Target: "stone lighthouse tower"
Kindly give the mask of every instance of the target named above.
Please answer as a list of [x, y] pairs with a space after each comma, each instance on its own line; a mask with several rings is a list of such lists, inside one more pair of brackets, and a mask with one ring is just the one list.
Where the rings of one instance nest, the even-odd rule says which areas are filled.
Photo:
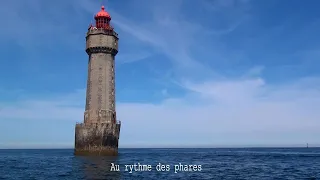
[[118, 35], [110, 24], [111, 17], [107, 11], [106, 13], [104, 6], [102, 6], [100, 11], [95, 15], [95, 25], [90, 24], [86, 37], [86, 51], [89, 57], [88, 64], [88, 72], [86, 98], [86, 103], [84, 115], [84, 122], [76, 124], [75, 131], [75, 155], [95, 155], [116, 156], [118, 153], [118, 145], [121, 122], [116, 120], [115, 95], [115, 57], [118, 52]]

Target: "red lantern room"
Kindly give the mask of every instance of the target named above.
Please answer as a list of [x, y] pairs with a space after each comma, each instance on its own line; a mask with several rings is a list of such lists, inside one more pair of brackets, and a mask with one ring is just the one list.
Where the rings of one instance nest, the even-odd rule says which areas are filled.
[[96, 14], [94, 18], [95, 18], [96, 22], [96, 28], [110, 29], [111, 31], [112, 27], [110, 25], [111, 17], [109, 13], [105, 11], [105, 10], [104, 6], [102, 6], [100, 11]]

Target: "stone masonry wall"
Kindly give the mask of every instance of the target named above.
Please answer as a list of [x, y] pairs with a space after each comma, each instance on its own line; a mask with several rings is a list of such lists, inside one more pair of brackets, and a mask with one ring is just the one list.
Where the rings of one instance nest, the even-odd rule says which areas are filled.
[[103, 124], [93, 124], [89, 125], [81, 124], [77, 124], [75, 130], [75, 135], [76, 133], [75, 140], [75, 147], [77, 151], [84, 151], [88, 152], [101, 151], [105, 151], [109, 150], [116, 151], [118, 148], [118, 143], [120, 131], [120, 124], [112, 124], [107, 123]]
[[[115, 123], [116, 119], [115, 104], [115, 54], [109, 53], [105, 53], [104, 50], [109, 49], [115, 49], [117, 52], [118, 46], [118, 40], [117, 36], [110, 35], [110, 32], [98, 30], [89, 30], [88, 35], [86, 39], [86, 50], [89, 54], [88, 71], [86, 107], [84, 115], [84, 120], [85, 124], [90, 123]], [[116, 34], [114, 31], [112, 34]]]

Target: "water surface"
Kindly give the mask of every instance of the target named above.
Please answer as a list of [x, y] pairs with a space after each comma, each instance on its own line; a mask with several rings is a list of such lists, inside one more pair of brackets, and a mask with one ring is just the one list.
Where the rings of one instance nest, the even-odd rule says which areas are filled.
[[[74, 157], [72, 149], [30, 150], [0, 150], [0, 179], [11, 180], [19, 179], [26, 180], [32, 179], [41, 180], [86, 179], [90, 180], [97, 179], [122, 179], [126, 180], [143, 179], [149, 180], [154, 179], [178, 179], [189, 180], [206, 179], [210, 180], [215, 179], [219, 180], [228, 179], [257, 179], [261, 180], [280, 179], [320, 179], [320, 148], [220, 148], [216, 149], [119, 149], [120, 155], [114, 158], [98, 157]], [[152, 171], [125, 171], [125, 165], [128, 165], [138, 163], [152, 166]], [[174, 165], [181, 163], [183, 165], [201, 165], [201, 171], [178, 171], [175, 173]], [[156, 166], [158, 163], [170, 165], [170, 171], [161, 172], [156, 170]], [[111, 162], [120, 166], [120, 172], [110, 172], [110, 168]]]

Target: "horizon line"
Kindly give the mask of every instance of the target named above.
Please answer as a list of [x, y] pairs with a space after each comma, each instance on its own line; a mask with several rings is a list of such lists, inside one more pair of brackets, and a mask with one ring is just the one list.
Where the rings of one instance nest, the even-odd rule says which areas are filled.
[[[254, 149], [271, 148], [269, 149], [276, 148], [320, 148], [320, 146], [313, 146], [309, 147], [301, 146], [241, 146], [237, 147], [233, 146], [233, 147], [222, 146], [220, 147], [126, 147], [118, 148], [119, 150], [122, 149]], [[75, 148], [58, 147], [54, 148], [56, 147], [44, 148], [46, 147], [38, 148], [32, 148], [28, 147], [30, 148], [0, 148], [0, 150], [71, 150]]]

